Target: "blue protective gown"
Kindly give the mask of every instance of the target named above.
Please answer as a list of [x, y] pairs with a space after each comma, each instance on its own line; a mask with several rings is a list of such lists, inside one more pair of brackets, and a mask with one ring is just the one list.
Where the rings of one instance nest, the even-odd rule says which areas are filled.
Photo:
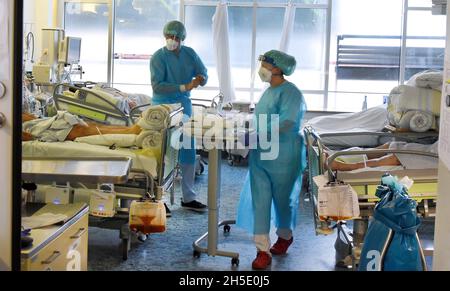
[[[270, 149], [263, 150], [258, 143], [257, 149], [251, 150], [249, 154], [249, 173], [240, 197], [237, 225], [255, 234], [268, 234], [270, 230], [271, 215], [275, 215], [275, 226], [279, 229], [294, 229], [296, 221], [296, 215], [301, 187], [302, 174], [306, 164], [305, 146], [300, 131], [300, 126], [306, 109], [306, 105], [301, 91], [292, 83], [287, 81], [276, 87], [269, 87], [263, 94], [255, 109], [255, 117], [258, 122], [260, 114], [268, 114], [268, 135], [274, 135], [270, 131], [270, 114], [278, 114], [280, 127], [279, 138], [279, 156], [273, 160], [261, 160], [261, 152], [270, 152]], [[257, 124], [258, 135], [261, 136], [261, 124]], [[272, 208], [275, 213], [270, 213]]]
[[[191, 47], [181, 46], [178, 53], [171, 51], [164, 47], [155, 52], [152, 57], [150, 62], [151, 82], [153, 91], [152, 104], [156, 105], [161, 104], [166, 104], [181, 103], [184, 109], [184, 114], [189, 117], [192, 115], [192, 104], [190, 98], [190, 91], [180, 92], [180, 85], [184, 85], [192, 81], [197, 75], [201, 75], [205, 77], [204, 82], [200, 85], [204, 86], [207, 81], [207, 70], [199, 57]], [[192, 137], [191, 142], [191, 149], [180, 149], [180, 163], [192, 165], [195, 163], [195, 153], [194, 140]]]

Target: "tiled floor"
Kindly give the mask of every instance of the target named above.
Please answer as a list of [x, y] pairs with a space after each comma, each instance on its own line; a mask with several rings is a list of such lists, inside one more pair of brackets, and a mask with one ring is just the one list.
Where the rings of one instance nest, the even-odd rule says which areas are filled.
[[[134, 239], [128, 260], [123, 262], [121, 252], [121, 243], [118, 230], [109, 230], [91, 227], [89, 231], [89, 247], [88, 266], [89, 270], [175, 270], [179, 271], [226, 270], [251, 270], [251, 263], [255, 256], [256, 252], [251, 235], [236, 227], [231, 226], [231, 232], [225, 237], [221, 228], [219, 232], [219, 249], [239, 252], [240, 258], [240, 263], [238, 267], [232, 267], [230, 258], [222, 257], [210, 257], [203, 253], [199, 259], [193, 258], [193, 252], [192, 243], [206, 231], [208, 217], [207, 213], [200, 214], [180, 208], [180, 190], [177, 184], [176, 195], [176, 204], [170, 207], [172, 211], [172, 217], [168, 219], [166, 232], [152, 235], [143, 243]], [[315, 236], [311, 205], [302, 194], [300, 202], [297, 227], [294, 232], [294, 242], [287, 255], [280, 257], [275, 257], [270, 269], [275, 271], [301, 270], [335, 270], [334, 263], [334, 245], [336, 234], [325, 236]], [[247, 172], [247, 168], [237, 166], [231, 167], [224, 160], [222, 170], [222, 187], [219, 219], [235, 219], [240, 190]], [[207, 167], [205, 171], [197, 180], [195, 188], [199, 195], [199, 199], [206, 204], [207, 198]], [[422, 227], [432, 238], [433, 224], [429, 223]], [[276, 240], [276, 235], [272, 233], [272, 239]]]

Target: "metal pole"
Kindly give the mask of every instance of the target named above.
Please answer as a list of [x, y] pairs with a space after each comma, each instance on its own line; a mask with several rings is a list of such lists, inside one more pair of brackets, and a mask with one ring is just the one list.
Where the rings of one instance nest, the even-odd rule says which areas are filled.
[[330, 50], [331, 32], [331, 28], [332, 6], [332, 0], [328, 0], [327, 14], [326, 23], [326, 39], [325, 60], [325, 66], [324, 71], [325, 69], [324, 90], [324, 99], [323, 110], [327, 111], [328, 105], [328, 99], [329, 77], [329, 71], [330, 63], [329, 65], [330, 55]]
[[220, 190], [221, 172], [221, 168], [220, 149], [214, 148], [209, 151], [208, 160], [209, 164], [208, 181], [208, 255], [215, 256], [217, 251], [218, 237], [218, 228], [219, 204]]
[[399, 80], [399, 84], [403, 84], [405, 80], [406, 50], [407, 32], [408, 4], [408, 0], [404, 0], [403, 3], [403, 14], [402, 33], [401, 38], [400, 59], [400, 65]]
[[256, 71], [255, 73], [256, 67], [255, 69], [256, 63], [256, 31], [257, 11], [257, 4], [256, 0], [253, 2], [253, 6], [252, 29], [252, 44], [251, 65], [251, 79], [250, 90], [251, 88], [250, 95], [250, 103], [253, 104], [254, 100], [254, 95], [255, 90], [254, 86], [255, 80]]
[[115, 0], [110, 0], [108, 6], [109, 4], [109, 19], [108, 40], [108, 50], [107, 71], [107, 83], [109, 86], [113, 86], [113, 82], [114, 60], [113, 56], [114, 48], [114, 31], [115, 27], [114, 23], [115, 13]]

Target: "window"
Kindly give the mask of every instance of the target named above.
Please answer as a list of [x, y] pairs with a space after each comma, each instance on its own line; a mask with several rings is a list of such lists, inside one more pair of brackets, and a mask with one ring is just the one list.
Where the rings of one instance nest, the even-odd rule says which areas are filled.
[[114, 62], [113, 85], [117, 88], [126, 92], [141, 93], [151, 95], [149, 63], [151, 55], [157, 50], [165, 45], [163, 34], [163, 28], [166, 23], [171, 20], [178, 19], [179, 11], [179, 1], [175, 0], [162, 1], [156, 0], [117, 0], [115, 3], [115, 17], [114, 21], [115, 25], [114, 46]]
[[[249, 101], [253, 95], [253, 100], [257, 102], [266, 85], [257, 76], [258, 64], [257, 57], [269, 50], [279, 48], [282, 34], [284, 17], [288, 0], [259, 0], [255, 15], [252, 1], [241, 1], [233, 0], [228, 3], [228, 17], [231, 71], [237, 100], [242, 101]], [[308, 9], [304, 6], [296, 6], [296, 13], [293, 32], [290, 41], [288, 52], [295, 56], [297, 60], [296, 72], [289, 79], [298, 85], [302, 90], [323, 91], [325, 87], [326, 10], [326, 4], [329, 0], [296, 0], [293, 4], [309, 4]], [[191, 38], [185, 42], [195, 48], [208, 67], [210, 79], [204, 89], [214, 90], [214, 93], [197, 91], [192, 95], [203, 96], [209, 99], [218, 92], [218, 83], [212, 39], [204, 36], [212, 36], [212, 18], [216, 9], [216, 3], [198, 1], [194, 2], [187, 0], [184, 8], [185, 24]], [[323, 104], [323, 101], [317, 102], [317, 96], [314, 95], [315, 104]], [[253, 40], [255, 47], [253, 51]], [[297, 47], [302, 47], [301, 51]]]
[[[81, 63], [84, 73], [82, 79], [97, 82], [107, 82], [108, 58], [108, 31], [109, 23], [108, 4], [76, 3], [65, 3], [64, 12], [64, 24], [66, 36], [81, 37]], [[72, 80], [79, 80], [78, 75], [72, 75]]]
[[[252, 98], [256, 102], [267, 84], [262, 83], [257, 75], [259, 55], [271, 49], [279, 49], [286, 7], [289, 2], [295, 6], [295, 18], [287, 52], [295, 56], [297, 63], [296, 71], [286, 79], [293, 82], [303, 91], [309, 110], [358, 111], [366, 104], [370, 107], [382, 104], [392, 88], [406, 81], [415, 73], [427, 69], [442, 69], [444, 56], [446, 19], [445, 15], [431, 15], [431, 0], [408, 0], [408, 8], [404, 11], [405, 0], [258, 0], [255, 7], [253, 0], [229, 0], [228, 5], [228, 14], [231, 73], [237, 101], [248, 101]], [[108, 63], [112, 69], [112, 85], [127, 92], [151, 94], [149, 59], [153, 53], [164, 45], [162, 34], [163, 27], [168, 21], [181, 18], [187, 29], [186, 45], [194, 48], [208, 69], [209, 80], [206, 86], [192, 92], [192, 98], [210, 100], [220, 92], [213, 46], [212, 18], [219, 0], [112, 0], [115, 10], [113, 25], [109, 24], [109, 4], [104, 0], [81, 1], [65, 0], [65, 23], [66, 35], [82, 38], [81, 63], [85, 72], [83, 79], [101, 82], [107, 81]], [[108, 47], [108, 27], [114, 27], [114, 43]], [[405, 34], [402, 38], [404, 17], [407, 17]], [[108, 61], [108, 49], [112, 52], [112, 59]], [[328, 26], [331, 32], [327, 36]]]
[[406, 54], [405, 67], [405, 82], [413, 75], [418, 72], [429, 69], [443, 70], [445, 50], [446, 18], [444, 15], [432, 15], [430, 10], [409, 10], [407, 18], [408, 23], [407, 28]]
[[297, 61], [297, 65], [295, 73], [290, 78], [303, 90], [323, 90], [325, 83], [325, 68], [326, 30], [326, 9], [297, 9], [295, 16], [294, 29], [288, 52], [294, 56]]
[[208, 81], [206, 86], [206, 90], [194, 90], [191, 94], [192, 98], [197, 99], [204, 99], [211, 100], [219, 91], [219, 83], [216, 69], [213, 45], [212, 18], [215, 12], [215, 6], [187, 6], [185, 9], [185, 21], [184, 21], [187, 32], [185, 44], [195, 50], [208, 70]]
[[394, 86], [398, 85], [399, 79], [400, 53], [401, 48], [402, 18], [403, 0], [380, 0], [376, 1], [366, 0], [341, 0], [333, 2], [329, 77], [328, 110], [345, 111], [360, 111], [366, 95], [368, 104], [383, 104], [383, 95], [387, 95]]

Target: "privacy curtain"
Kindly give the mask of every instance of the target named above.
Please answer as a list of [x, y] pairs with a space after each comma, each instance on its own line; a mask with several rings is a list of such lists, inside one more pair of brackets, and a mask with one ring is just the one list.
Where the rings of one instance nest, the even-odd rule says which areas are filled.
[[289, 46], [290, 39], [293, 33], [293, 28], [295, 17], [295, 13], [296, 9], [290, 0], [287, 6], [284, 17], [283, 28], [281, 37], [280, 41], [279, 50], [287, 53]]
[[228, 21], [228, 8], [227, 4], [221, 1], [216, 7], [216, 11], [212, 19], [213, 40], [213, 44], [216, 61], [220, 92], [224, 95], [224, 103], [235, 101], [235, 93], [231, 75], [231, 66], [229, 44]]

